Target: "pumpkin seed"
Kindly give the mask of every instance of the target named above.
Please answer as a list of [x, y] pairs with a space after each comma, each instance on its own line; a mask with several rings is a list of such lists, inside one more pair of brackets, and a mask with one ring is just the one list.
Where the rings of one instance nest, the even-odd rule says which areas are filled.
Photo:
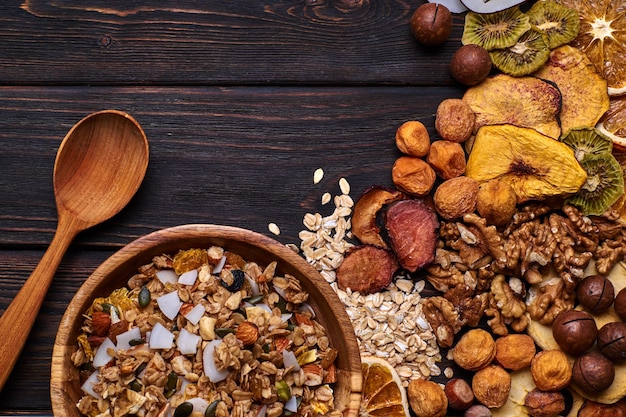
[[213, 402], [209, 404], [205, 411], [204, 416], [205, 417], [215, 417], [216, 415], [217, 406], [220, 401], [221, 400], [214, 400]]
[[150, 291], [147, 287], [143, 286], [138, 295], [138, 302], [141, 307], [144, 308], [148, 306], [151, 300], [151, 295]]
[[176, 409], [174, 413], [174, 417], [186, 417], [190, 415], [192, 413], [193, 409], [193, 404], [190, 402], [182, 402]]

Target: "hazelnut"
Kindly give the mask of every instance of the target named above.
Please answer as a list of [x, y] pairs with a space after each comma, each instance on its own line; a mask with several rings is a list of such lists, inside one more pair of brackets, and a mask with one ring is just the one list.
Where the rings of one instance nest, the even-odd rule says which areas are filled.
[[465, 410], [471, 406], [474, 401], [474, 395], [470, 386], [464, 379], [458, 378], [454, 378], [445, 383], [444, 391], [447, 397], [449, 407], [455, 410]]
[[612, 385], [615, 375], [615, 369], [613, 363], [601, 353], [594, 351], [586, 353], [575, 360], [573, 367], [573, 373], [572, 382], [584, 390], [590, 392], [599, 392], [603, 391]]
[[609, 359], [616, 362], [626, 360], [626, 323], [622, 322], [610, 322], [601, 327], [598, 332], [597, 343], [599, 350]]
[[597, 337], [597, 327], [594, 319], [588, 312], [573, 310], [568, 310], [558, 314], [552, 324], [552, 331], [554, 339], [562, 350], [574, 356], [577, 356], [588, 350], [595, 342]]
[[476, 198], [478, 191], [478, 182], [468, 177], [460, 176], [445, 181], [437, 187], [433, 197], [436, 211], [444, 218], [448, 220], [459, 218], [466, 214], [472, 213], [475, 209], [476, 205]]
[[517, 370], [530, 366], [532, 360], [536, 353], [536, 347], [532, 337], [526, 334], [510, 334], [499, 338], [495, 340], [496, 350], [495, 361], [506, 369]]
[[495, 342], [491, 334], [485, 330], [479, 328], [475, 328], [469, 330], [461, 337], [452, 351], [452, 358], [461, 368], [472, 371], [478, 370], [485, 367], [491, 363], [495, 356], [496, 352]]
[[503, 406], [507, 402], [511, 387], [511, 377], [507, 371], [498, 365], [490, 365], [477, 371], [472, 378], [472, 387], [476, 399], [484, 405], [490, 408], [495, 408]]
[[563, 351], [556, 349], [542, 351], [536, 354], [531, 363], [531, 374], [534, 382], [537, 388], [544, 391], [557, 391], [562, 389], [570, 383], [572, 376], [572, 371], [571, 366], [566, 355]]
[[243, 321], [238, 326], [235, 334], [236, 338], [242, 342], [244, 346], [248, 346], [252, 345], [256, 342], [259, 337], [259, 332], [258, 328], [254, 323], [247, 321]]
[[576, 295], [580, 304], [586, 308], [592, 313], [601, 313], [609, 309], [609, 307], [613, 304], [614, 296], [614, 287], [611, 281], [600, 275], [591, 275], [584, 278], [579, 284], [576, 291]]
[[457, 177], [461, 175], [465, 172], [466, 164], [466, 157], [462, 146], [458, 143], [445, 140], [437, 140], [432, 143], [430, 149], [427, 159], [428, 162], [439, 176], [444, 179], [448, 179]]
[[492, 63], [491, 58], [487, 50], [475, 44], [469, 44], [461, 47], [455, 52], [450, 62], [450, 71], [453, 78], [460, 83], [469, 86], [478, 84], [488, 76], [492, 68]]
[[622, 288], [617, 294], [614, 300], [614, 304], [613, 305], [614, 309], [622, 321], [626, 321], [626, 288]]
[[463, 100], [456, 98], [450, 98], [442, 101], [437, 108], [435, 123], [435, 128], [438, 133], [443, 139], [461, 143], [469, 139], [473, 132], [475, 120], [475, 115], [470, 106]]
[[431, 142], [429, 134], [424, 124], [418, 121], [406, 121], [396, 131], [395, 139], [397, 148], [403, 153], [409, 155], [417, 157], [423, 157], [427, 155], [429, 151]]
[[605, 404], [586, 399], [578, 412], [577, 417], [626, 417], [626, 400], [622, 399], [612, 404]]
[[396, 160], [392, 168], [392, 179], [396, 187], [401, 191], [413, 196], [422, 197], [429, 194], [436, 180], [436, 176], [435, 172], [429, 164], [419, 158], [408, 156], [403, 156]]
[[418, 42], [426, 46], [436, 46], [441, 44], [447, 40], [451, 33], [453, 24], [452, 19], [452, 15], [446, 7], [440, 4], [434, 3], [426, 3], [417, 8], [412, 15], [410, 23], [412, 33]]
[[466, 410], [463, 416], [466, 417], [492, 417], [492, 414], [489, 408], [481, 404], [475, 404]]
[[416, 417], [442, 417], [446, 415], [448, 405], [447, 398], [444, 391], [439, 384], [432, 381], [421, 379], [411, 380], [407, 388], [409, 402], [412, 410]]
[[529, 413], [533, 417], [555, 417], [560, 415], [565, 409], [565, 397], [559, 392], [550, 392], [534, 389], [527, 394], [525, 398], [524, 405]]
[[489, 224], [493, 224], [497, 226], [503, 225], [509, 222], [512, 218], [516, 211], [517, 197], [513, 188], [508, 182], [496, 179], [480, 184], [477, 196], [477, 210], [481, 217], [485, 218]]

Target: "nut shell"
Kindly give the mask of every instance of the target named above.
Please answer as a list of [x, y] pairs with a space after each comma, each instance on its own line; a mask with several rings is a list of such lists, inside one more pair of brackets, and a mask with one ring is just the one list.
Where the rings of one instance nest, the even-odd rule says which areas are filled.
[[531, 374], [534, 382], [537, 388], [543, 391], [557, 391], [566, 387], [570, 382], [572, 378], [572, 370], [568, 359], [563, 351], [556, 349], [542, 351], [536, 354], [531, 363]]
[[472, 213], [476, 207], [476, 201], [479, 187], [478, 182], [468, 177], [461, 176], [444, 181], [436, 190], [433, 197], [433, 201], [437, 212], [445, 219], [450, 220], [460, 218], [466, 214]]
[[436, 3], [426, 3], [417, 8], [412, 15], [410, 23], [412, 33], [419, 43], [428, 46], [436, 46], [441, 44], [447, 40], [451, 33], [453, 24], [452, 19], [452, 15], [448, 9], [444, 6]]
[[611, 360], [616, 362], [620, 362], [626, 360], [626, 323], [622, 322], [610, 322], [601, 327], [598, 332], [597, 345], [602, 354]]
[[475, 371], [485, 367], [492, 362], [496, 354], [496, 344], [491, 334], [483, 329], [475, 328], [468, 331], [461, 337], [452, 351], [452, 358], [461, 368], [472, 371]]
[[495, 340], [496, 350], [495, 361], [506, 369], [517, 370], [524, 368], [530, 365], [536, 353], [536, 347], [532, 338], [525, 334], [510, 334], [499, 338]]
[[448, 404], [447, 398], [444, 391], [439, 384], [432, 381], [420, 379], [411, 380], [407, 388], [409, 402], [412, 410], [416, 417], [445, 417]]
[[475, 85], [487, 78], [492, 68], [492, 62], [489, 53], [483, 48], [474, 44], [469, 44], [461, 47], [455, 52], [450, 62], [450, 71], [453, 78], [460, 83], [469, 86]]
[[573, 373], [572, 382], [585, 391], [593, 393], [604, 391], [612, 385], [615, 377], [615, 369], [613, 363], [606, 357], [598, 352], [592, 351], [586, 353], [575, 360], [573, 367]]
[[555, 340], [562, 350], [570, 355], [577, 356], [585, 352], [595, 343], [597, 336], [597, 327], [594, 318], [588, 313], [584, 311], [568, 310], [558, 314], [552, 325], [552, 332]]
[[507, 402], [511, 387], [511, 376], [506, 370], [498, 365], [490, 365], [474, 373], [472, 380], [472, 387], [475, 396], [478, 401], [489, 408], [495, 408], [503, 406]]
[[610, 280], [600, 275], [591, 275], [584, 278], [577, 287], [576, 294], [579, 303], [592, 313], [601, 313], [609, 309], [613, 302], [615, 294], [614, 293], [614, 287]]

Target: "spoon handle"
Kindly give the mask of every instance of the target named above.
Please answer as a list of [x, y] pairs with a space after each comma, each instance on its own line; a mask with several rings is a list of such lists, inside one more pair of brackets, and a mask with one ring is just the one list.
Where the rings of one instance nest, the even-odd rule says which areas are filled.
[[62, 258], [79, 229], [71, 217], [59, 217], [59, 223], [52, 241], [39, 263], [0, 318], [0, 390], [1, 392], [19, 356], [41, 307], [46, 294]]

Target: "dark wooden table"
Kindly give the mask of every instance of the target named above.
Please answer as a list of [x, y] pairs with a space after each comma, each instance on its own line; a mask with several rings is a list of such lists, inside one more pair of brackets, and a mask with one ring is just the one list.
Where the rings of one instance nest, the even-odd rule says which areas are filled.
[[[303, 0], [287, 1], [213, 0], [144, 0], [122, 1], [86, 0], [4, 0], [0, 5], [0, 312], [4, 310], [42, 257], [56, 228], [56, 211], [52, 185], [53, 166], [58, 145], [73, 124], [91, 112], [110, 108], [130, 112], [144, 128], [150, 143], [150, 161], [145, 181], [128, 207], [110, 221], [80, 234], [65, 255], [23, 352], [0, 398], [0, 415], [51, 416], [49, 392], [50, 359], [55, 334], [66, 305], [86, 277], [109, 255], [135, 238], [161, 228], [188, 223], [214, 223], [246, 227], [272, 236], [285, 243], [297, 243], [303, 217], [306, 212], [324, 212], [319, 199], [324, 192], [339, 193], [338, 180], [343, 176], [350, 182], [355, 200], [370, 184], [391, 185], [390, 168], [399, 154], [394, 145], [395, 129], [407, 119], [422, 120], [434, 136], [434, 113], [440, 100], [460, 96], [464, 90], [449, 77], [448, 61], [460, 43], [463, 18], [455, 15], [453, 36], [441, 47], [430, 50], [418, 45], [410, 33], [409, 18], [423, 0]], [[313, 185], [313, 171], [322, 167], [326, 174], [321, 183]], [[268, 231], [268, 222], [276, 222], [283, 232], [277, 237]]]

